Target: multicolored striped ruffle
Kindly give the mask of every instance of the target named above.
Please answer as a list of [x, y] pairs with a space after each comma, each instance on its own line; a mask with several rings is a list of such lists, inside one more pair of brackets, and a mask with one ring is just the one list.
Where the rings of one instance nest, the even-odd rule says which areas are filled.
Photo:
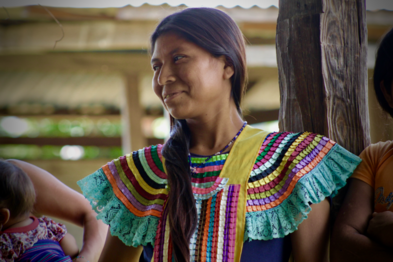
[[168, 193], [166, 187], [167, 181], [163, 166], [161, 153], [162, 145], [158, 145], [136, 151], [131, 154], [121, 157], [110, 162], [94, 173], [90, 176], [78, 182], [84, 194], [89, 200], [94, 209], [98, 214], [97, 218], [101, 219], [110, 226], [111, 233], [121, 239], [128, 245], [137, 246], [149, 243], [154, 244], [154, 240], [159, 218], [160, 218]]
[[268, 136], [264, 142], [260, 150], [260, 154], [257, 159], [254, 169], [251, 173], [247, 190], [247, 212], [266, 210], [279, 205], [291, 194], [298, 180], [315, 168], [321, 161], [335, 144], [334, 142], [325, 137], [309, 133], [296, 134], [284, 133], [273, 133]]
[[327, 138], [319, 135], [306, 132], [304, 133], [273, 133], [268, 135], [261, 148], [253, 170], [250, 176], [247, 191], [246, 236], [250, 240], [269, 240], [273, 238], [281, 238], [295, 231], [311, 210], [310, 205], [318, 203], [329, 196], [334, 196], [341, 187], [345, 185], [345, 181], [352, 173], [361, 160], [357, 157]]
[[[354, 170], [361, 160], [327, 138], [313, 133], [269, 133], [261, 147], [247, 184], [246, 240], [266, 240], [283, 237], [294, 231], [311, 210], [310, 204], [318, 203], [328, 196], [334, 196]], [[163, 146], [159, 145], [142, 149], [131, 154], [112, 161], [90, 176], [78, 182], [87, 198], [91, 201], [93, 207], [98, 213], [98, 217], [111, 226], [111, 234], [119, 237], [125, 244], [135, 246], [150, 243], [155, 245], [154, 261], [166, 261], [173, 256], [169, 232], [169, 224], [163, 207], [167, 198], [166, 179], [160, 153]], [[204, 157], [192, 157], [190, 165], [197, 168], [191, 179], [195, 199], [198, 212], [198, 225], [197, 230], [192, 237], [190, 247], [192, 260], [199, 261], [232, 261], [235, 240], [231, 236], [236, 220], [236, 213], [239, 185], [228, 185], [228, 178], [221, 178], [220, 173], [229, 154], [213, 156], [206, 164]]]

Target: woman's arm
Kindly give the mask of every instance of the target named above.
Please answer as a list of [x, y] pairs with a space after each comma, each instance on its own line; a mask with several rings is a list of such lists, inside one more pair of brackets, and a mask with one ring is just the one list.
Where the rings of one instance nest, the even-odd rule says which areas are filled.
[[108, 262], [112, 261], [121, 262], [138, 262], [140, 257], [143, 250], [142, 246], [134, 247], [130, 246], [126, 246], [119, 238], [115, 236], [111, 236], [110, 229], [108, 229], [107, 237], [104, 248], [100, 257], [99, 262]]
[[322, 262], [328, 261], [328, 249], [329, 227], [329, 218], [330, 206], [328, 200], [326, 199], [320, 203], [311, 205], [312, 209], [308, 216], [309, 217], [300, 224], [298, 230], [291, 234], [291, 240], [295, 261], [302, 262], [313, 262], [317, 261]]
[[373, 187], [358, 179], [350, 179], [348, 191], [334, 226], [331, 244], [331, 262], [338, 262], [343, 261], [347, 262], [356, 261], [393, 261], [393, 251], [379, 244], [371, 239], [366, 235], [368, 224], [373, 212]]
[[[96, 219], [96, 214], [92, 209], [89, 202], [79, 193], [66, 186], [52, 175], [46, 171], [31, 164], [17, 160], [7, 160], [18, 166], [29, 176], [33, 183], [36, 191], [36, 202], [34, 206], [35, 212], [63, 219], [84, 228], [83, 244], [80, 255], [90, 262], [97, 261], [102, 250], [105, 238], [107, 227], [103, 222]], [[77, 261], [85, 261], [82, 259], [77, 259]]]

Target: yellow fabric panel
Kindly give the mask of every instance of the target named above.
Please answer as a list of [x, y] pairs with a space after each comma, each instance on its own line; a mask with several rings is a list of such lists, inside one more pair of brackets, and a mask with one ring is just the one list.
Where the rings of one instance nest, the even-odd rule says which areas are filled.
[[250, 174], [254, 165], [253, 165], [264, 140], [269, 133], [261, 130], [246, 126], [235, 142], [229, 154], [225, 164], [220, 174], [220, 177], [229, 179], [228, 184], [241, 184], [237, 209], [236, 234], [235, 256], [234, 261], [240, 262], [241, 255], [244, 241], [243, 242], [245, 227], [246, 201], [247, 201], [247, 185]]

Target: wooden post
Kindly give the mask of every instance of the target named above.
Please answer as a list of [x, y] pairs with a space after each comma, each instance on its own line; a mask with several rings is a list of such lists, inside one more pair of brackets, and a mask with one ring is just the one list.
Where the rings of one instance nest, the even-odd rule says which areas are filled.
[[126, 154], [144, 147], [147, 146], [147, 141], [145, 137], [142, 132], [141, 121], [143, 114], [143, 110], [140, 104], [139, 93], [139, 80], [137, 75], [129, 74], [125, 74], [124, 77], [125, 81], [124, 90], [124, 98], [121, 112], [123, 125], [122, 142], [123, 153]]
[[281, 104], [279, 115], [279, 124], [280, 130], [292, 131], [296, 132], [307, 131], [323, 134], [334, 140], [353, 153], [358, 154], [370, 143], [367, 89], [367, 37], [365, 0], [280, 0], [276, 42]]

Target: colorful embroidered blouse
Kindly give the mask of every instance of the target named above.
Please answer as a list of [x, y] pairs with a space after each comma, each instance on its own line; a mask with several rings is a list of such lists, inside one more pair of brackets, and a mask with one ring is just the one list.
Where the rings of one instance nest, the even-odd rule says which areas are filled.
[[[0, 231], [0, 261], [5, 261], [10, 262], [21, 257], [25, 252], [31, 250], [41, 240], [50, 240], [60, 242], [67, 232], [65, 226], [50, 219], [45, 217], [35, 218], [37, 217], [31, 217], [34, 221], [29, 225], [24, 227], [16, 228], [11, 228], [4, 231]], [[66, 257], [66, 259], [60, 261], [71, 261], [70, 257]], [[45, 249], [47, 251], [47, 245]]]
[[[276, 238], [282, 238], [295, 231], [311, 210], [310, 205], [318, 203], [329, 196], [334, 196], [354, 170], [361, 160], [327, 138], [322, 136], [310, 133], [273, 133], [262, 135], [251, 163], [240, 155], [234, 154], [236, 143], [229, 154], [215, 156], [203, 165], [204, 157], [191, 157], [191, 165], [198, 166], [196, 174], [191, 178], [198, 215], [197, 229], [191, 239], [190, 243], [191, 259], [195, 261], [239, 261], [238, 240], [270, 240]], [[120, 238], [125, 244], [134, 246], [151, 244], [154, 248], [153, 261], [170, 261], [172, 257], [172, 250], [169, 232], [169, 224], [164, 206], [168, 193], [166, 187], [167, 181], [161, 152], [162, 144], [145, 148], [114, 160], [78, 183], [98, 214], [97, 218], [110, 225], [111, 234]], [[245, 189], [241, 183], [231, 183], [232, 179], [222, 175], [224, 167], [233, 162], [249, 165], [250, 169], [246, 171]], [[245, 216], [242, 223], [240, 209], [243, 190], [244, 195]], [[239, 238], [239, 226], [244, 229], [244, 235]], [[231, 160], [227, 160], [233, 154]]]

